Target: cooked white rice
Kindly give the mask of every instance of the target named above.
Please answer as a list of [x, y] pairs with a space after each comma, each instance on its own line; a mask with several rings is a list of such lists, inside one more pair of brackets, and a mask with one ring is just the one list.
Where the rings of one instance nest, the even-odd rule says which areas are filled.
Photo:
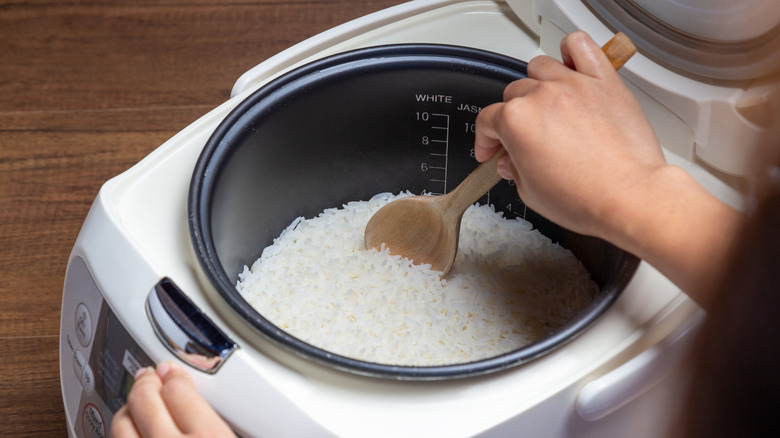
[[260, 313], [278, 327], [306, 342], [336, 354], [382, 364], [425, 366], [463, 363], [495, 356], [527, 345], [570, 320], [574, 314], [591, 302], [597, 289], [586, 270], [571, 252], [552, 242], [521, 219], [507, 220], [490, 206], [471, 206], [462, 219], [458, 254], [450, 275], [443, 279], [427, 265], [415, 265], [408, 259], [390, 255], [388, 251], [366, 250], [363, 243], [365, 226], [373, 214], [387, 203], [404, 195], [379, 194], [369, 201], [347, 203], [340, 209], [329, 209], [312, 219], [297, 218], [263, 253], [250, 269], [246, 267], [239, 277], [237, 288], [244, 298]]

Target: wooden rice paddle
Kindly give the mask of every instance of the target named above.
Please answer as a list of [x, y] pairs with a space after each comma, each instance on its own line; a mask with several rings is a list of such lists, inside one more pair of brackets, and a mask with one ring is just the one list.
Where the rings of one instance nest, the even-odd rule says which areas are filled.
[[[497, 172], [497, 163], [506, 152], [502, 147], [493, 157], [478, 167], [457, 187], [448, 194], [441, 196], [417, 196], [399, 199], [386, 205], [376, 212], [367, 224], [365, 231], [365, 247], [380, 249], [383, 243], [389, 248], [391, 254], [399, 255], [411, 259], [417, 264], [430, 264], [432, 269], [442, 272], [442, 277], [448, 274], [453, 264], [457, 251], [461, 219], [466, 209], [474, 203], [502, 179]], [[626, 35], [620, 32], [602, 47], [616, 71], [636, 52], [636, 48]]]

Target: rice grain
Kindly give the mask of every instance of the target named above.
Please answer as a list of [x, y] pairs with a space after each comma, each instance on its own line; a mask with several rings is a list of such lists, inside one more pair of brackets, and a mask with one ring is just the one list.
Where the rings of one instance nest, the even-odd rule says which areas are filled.
[[542, 337], [569, 321], [580, 310], [590, 303], [598, 289], [583, 266], [571, 252], [554, 243], [522, 219], [506, 219], [491, 206], [477, 205], [469, 207], [462, 220], [458, 254], [450, 275], [444, 279], [428, 265], [415, 265], [411, 260], [391, 255], [386, 248], [365, 250], [363, 242], [365, 225], [374, 213], [388, 202], [411, 194], [403, 193], [398, 195], [380, 194], [367, 201], [350, 202], [339, 209], [328, 209], [315, 218], [294, 220], [252, 266], [240, 273], [237, 289], [256, 310], [276, 326], [312, 345], [350, 358], [391, 365], [424, 366], [464, 363], [496, 356], [517, 349]]

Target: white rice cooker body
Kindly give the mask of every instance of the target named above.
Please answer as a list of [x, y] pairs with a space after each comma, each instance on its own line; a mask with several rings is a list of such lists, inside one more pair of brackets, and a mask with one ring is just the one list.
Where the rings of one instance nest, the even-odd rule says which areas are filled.
[[[87, 426], [104, 437], [113, 409], [99, 394], [97, 361], [104, 357], [98, 341], [100, 315], [107, 314], [123, 327], [125, 341], [107, 338], [120, 348], [117, 364], [131, 383], [132, 370], [140, 365], [175, 359], [151, 328], [145, 308], [149, 292], [164, 276], [173, 280], [196, 306], [238, 345], [217, 372], [209, 374], [191, 370], [199, 391], [240, 434], [247, 436], [516, 436], [519, 430], [531, 436], [566, 437], [609, 436], [656, 436], [674, 408], [665, 391], [675, 391], [674, 381], [666, 378], [677, 365], [703, 312], [658, 272], [643, 262], [619, 299], [594, 325], [564, 348], [521, 367], [486, 376], [442, 382], [397, 382], [351, 375], [285, 356], [272, 344], [258, 346], [246, 339], [256, 334], [234, 318], [226, 304], [211, 298], [208, 283], [200, 276], [186, 232], [185, 201], [194, 163], [213, 130], [235, 106], [256, 89], [294, 67], [331, 54], [373, 45], [405, 43], [443, 43], [480, 48], [527, 60], [542, 52], [557, 56], [559, 42], [566, 33], [582, 28], [603, 45], [614, 32], [580, 0], [544, 0], [470, 1], [417, 0], [357, 19], [298, 44], [251, 69], [235, 83], [232, 98], [178, 133], [137, 165], [103, 185], [73, 248], [63, 294], [60, 349], [60, 373], [70, 436], [81, 436]], [[620, 74], [639, 99], [658, 135], [669, 161], [684, 167], [715, 195], [738, 208], [749, 208], [752, 184], [777, 157], [777, 86], [764, 76], [733, 82], [689, 77], [662, 66], [640, 53], [625, 65]]]

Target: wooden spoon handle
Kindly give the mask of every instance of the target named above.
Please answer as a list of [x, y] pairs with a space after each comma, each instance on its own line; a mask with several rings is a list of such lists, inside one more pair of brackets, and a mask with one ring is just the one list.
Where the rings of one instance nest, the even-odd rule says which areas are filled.
[[482, 163], [472, 172], [454, 189], [447, 195], [447, 203], [445, 211], [459, 217], [467, 208], [473, 204], [498, 183], [502, 178], [497, 171], [498, 163], [502, 156], [506, 154], [506, 150], [502, 146], [490, 159]]
[[614, 69], [617, 70], [620, 68], [636, 53], [637, 49], [630, 39], [623, 32], [618, 32], [618, 33], [603, 46], [602, 45], [602, 50], [606, 55], [610, 61]]

